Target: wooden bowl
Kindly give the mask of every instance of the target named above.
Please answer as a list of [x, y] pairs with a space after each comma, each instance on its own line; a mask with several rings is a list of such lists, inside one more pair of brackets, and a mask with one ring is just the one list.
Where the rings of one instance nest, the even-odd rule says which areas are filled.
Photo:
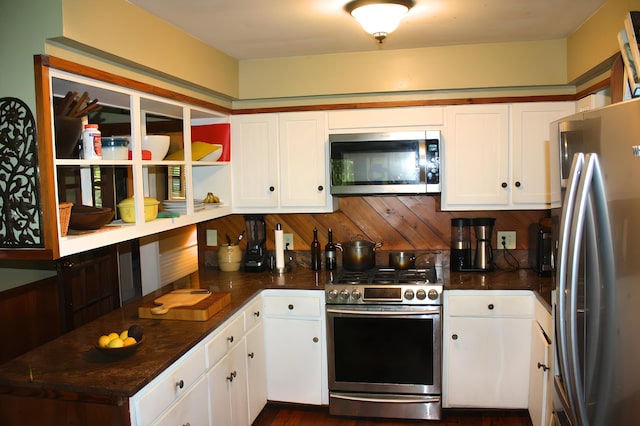
[[114, 216], [114, 210], [109, 208], [99, 208], [83, 205], [72, 205], [70, 221], [69, 227], [72, 229], [81, 230], [93, 230], [98, 229], [110, 222]]

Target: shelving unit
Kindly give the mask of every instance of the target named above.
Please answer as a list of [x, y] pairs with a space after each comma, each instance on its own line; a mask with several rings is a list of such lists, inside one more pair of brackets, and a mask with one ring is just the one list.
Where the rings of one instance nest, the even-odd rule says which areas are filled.
[[[229, 161], [193, 161], [191, 155], [191, 126], [229, 122], [228, 113], [222, 107], [180, 94], [48, 56], [35, 56], [38, 128], [39, 132], [39, 169], [43, 204], [45, 249], [27, 252], [1, 253], [2, 257], [31, 258], [57, 258], [120, 242], [224, 216], [231, 213], [231, 174]], [[69, 92], [86, 93], [102, 107], [100, 111], [83, 118], [83, 123], [98, 123], [103, 136], [130, 136], [131, 160], [91, 160], [56, 157], [55, 123], [56, 103]], [[61, 235], [58, 203], [62, 201], [113, 208], [116, 212], [116, 220], [95, 231], [71, 231], [65, 236]], [[162, 201], [170, 195], [169, 168], [181, 167], [180, 182], [186, 204], [186, 213], [177, 217], [159, 218], [146, 222], [144, 218], [144, 197], [151, 197]], [[142, 160], [142, 141], [145, 134], [168, 134], [172, 138], [169, 153], [179, 150], [184, 151], [184, 161]], [[126, 223], [119, 219], [117, 204], [127, 197], [134, 197], [135, 223]], [[209, 191], [217, 195], [223, 200], [221, 204], [196, 211], [193, 201], [204, 198]], [[100, 171], [99, 176], [105, 176], [98, 189], [94, 181], [97, 174], [96, 166]]]

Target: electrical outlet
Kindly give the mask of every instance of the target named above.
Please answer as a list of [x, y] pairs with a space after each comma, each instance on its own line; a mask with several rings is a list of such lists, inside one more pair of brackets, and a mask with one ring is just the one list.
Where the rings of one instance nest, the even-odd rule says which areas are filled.
[[283, 233], [283, 238], [284, 246], [285, 250], [293, 250], [294, 248], [294, 238], [292, 233]]
[[209, 246], [217, 246], [217, 230], [215, 229], [207, 229], [206, 232], [206, 245]]
[[[516, 249], [516, 231], [497, 231], [497, 241], [498, 249], [510, 249], [508, 250]], [[504, 245], [502, 244], [504, 240]]]

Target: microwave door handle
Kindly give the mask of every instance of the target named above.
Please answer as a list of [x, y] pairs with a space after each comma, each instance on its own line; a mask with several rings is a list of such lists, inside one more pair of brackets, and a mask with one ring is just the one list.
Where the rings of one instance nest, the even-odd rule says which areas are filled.
[[[567, 302], [566, 297], [567, 285], [568, 253], [569, 249], [572, 245], [574, 236], [570, 235], [571, 227], [571, 221], [576, 201], [576, 197], [582, 169], [584, 166], [584, 153], [576, 153], [573, 158], [569, 176], [569, 182], [566, 189], [562, 212], [560, 227], [559, 244], [557, 260], [558, 267], [556, 274], [557, 289], [556, 292], [556, 351], [558, 358], [561, 378], [562, 377], [566, 387], [569, 376], [569, 364], [567, 346]], [[573, 413], [569, 413], [573, 418]]]
[[419, 143], [419, 164], [418, 162], [419, 170], [419, 182], [427, 183], [427, 173], [426, 171], [428, 166], [427, 161], [427, 141], [422, 139]]

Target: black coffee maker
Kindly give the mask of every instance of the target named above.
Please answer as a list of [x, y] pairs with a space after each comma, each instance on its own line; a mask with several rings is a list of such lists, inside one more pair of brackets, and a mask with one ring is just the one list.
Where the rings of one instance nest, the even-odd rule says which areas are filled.
[[267, 267], [266, 234], [266, 223], [263, 215], [245, 215], [247, 247], [244, 254], [243, 265], [245, 271], [254, 272], [258, 272], [265, 271]]
[[[463, 272], [465, 271], [476, 272], [490, 271], [494, 269], [493, 253], [491, 241], [495, 218], [453, 218], [451, 221], [451, 244], [450, 265], [451, 271]], [[472, 250], [471, 229], [474, 229], [476, 247], [474, 256]]]

